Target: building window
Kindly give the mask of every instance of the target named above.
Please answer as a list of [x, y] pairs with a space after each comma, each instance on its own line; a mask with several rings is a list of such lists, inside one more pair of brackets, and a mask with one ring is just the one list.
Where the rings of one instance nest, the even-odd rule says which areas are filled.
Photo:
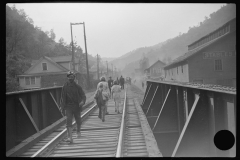
[[35, 77], [31, 77], [31, 85], [34, 85], [35, 83]]
[[30, 81], [29, 77], [25, 77], [25, 83], [26, 85], [30, 85]]
[[42, 63], [43, 72], [45, 70], [47, 70], [47, 63]]
[[217, 59], [216, 61], [215, 59], [215, 71], [222, 71], [222, 60], [221, 59]]

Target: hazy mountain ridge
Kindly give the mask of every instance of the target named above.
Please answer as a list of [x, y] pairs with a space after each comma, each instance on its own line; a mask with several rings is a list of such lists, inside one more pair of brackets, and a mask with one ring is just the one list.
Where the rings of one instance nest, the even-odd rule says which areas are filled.
[[120, 57], [115, 59], [116, 60], [111, 61], [111, 63], [112, 63], [116, 66], [118, 67], [116, 68], [124, 69], [126, 65], [127, 66], [130, 63], [135, 61], [139, 61], [143, 56], [144, 55], [146, 55], [154, 50], [156, 50], [162, 46], [162, 45], [166, 43], [164, 42], [160, 42], [162, 43], [159, 43], [153, 46], [146, 47], [142, 47], [138, 48], [135, 50], [129, 52]]
[[149, 64], [150, 66], [158, 60], [158, 59], [166, 63], [186, 53], [188, 49], [188, 45], [203, 37], [213, 31], [220, 27], [230, 20], [236, 17], [236, 4], [229, 4], [222, 7], [218, 11], [211, 13], [208, 17], [206, 16], [204, 21], [195, 26], [189, 27], [188, 33], [184, 33], [160, 43], [153, 46], [147, 47], [141, 47], [133, 51], [129, 52], [113, 61], [117, 67], [122, 68], [122, 73], [127, 75], [131, 75], [139, 66], [139, 60], [143, 57], [143, 53], [149, 60]]

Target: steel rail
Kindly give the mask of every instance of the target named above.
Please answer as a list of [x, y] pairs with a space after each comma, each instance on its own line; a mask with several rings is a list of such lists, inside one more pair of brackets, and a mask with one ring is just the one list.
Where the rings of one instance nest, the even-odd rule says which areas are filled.
[[[55, 146], [58, 142], [64, 138], [67, 132], [67, 129], [66, 128], [56, 136], [49, 142], [45, 145], [33, 155], [30, 157], [39, 157], [46, 156]], [[96, 104], [94, 105], [90, 108], [82, 115], [81, 116], [82, 121], [84, 119], [95, 109], [97, 105]], [[76, 121], [75, 121], [71, 124], [75, 125]]]
[[[123, 109], [122, 116], [121, 126], [119, 134], [118, 144], [117, 148], [116, 157], [122, 157], [123, 143], [124, 145], [123, 141], [124, 139], [123, 135], [124, 136], [125, 125], [126, 109], [126, 97], [127, 99], [126, 94], [126, 90], [125, 92], [125, 96]], [[126, 89], [127, 91], [127, 88]]]

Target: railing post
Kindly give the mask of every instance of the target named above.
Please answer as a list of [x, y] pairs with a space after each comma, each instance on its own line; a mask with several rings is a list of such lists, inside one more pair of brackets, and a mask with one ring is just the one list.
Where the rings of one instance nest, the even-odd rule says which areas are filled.
[[168, 92], [166, 96], [163, 104], [157, 118], [152, 130], [154, 130], [158, 121], [159, 118], [164, 107], [169, 94], [171, 90], [171, 87], [168, 91]]
[[32, 117], [24, 103], [20, 97], [19, 99], [24, 109], [32, 123], [37, 132], [39, 132], [39, 130]]
[[192, 116], [197, 104], [200, 97], [198, 93], [196, 96], [196, 98], [190, 112], [185, 124], [178, 140], [173, 152], [171, 157], [174, 157], [176, 153], [181, 142], [186, 130]]
[[145, 102], [145, 101], [151, 88], [152, 84], [152, 82], [148, 88], [147, 92], [145, 92], [145, 94], [142, 104], [143, 107]]
[[[209, 107], [209, 123], [210, 135], [210, 139], [213, 140], [216, 132], [215, 127], [215, 121], [214, 106], [215, 108], [214, 104], [215, 106], [214, 101], [214, 94], [212, 92], [208, 92], [207, 97], [208, 95]], [[216, 148], [214, 144], [213, 145], [213, 141], [211, 141], [210, 144], [211, 146], [210, 147], [212, 155], [212, 156], [216, 157]]]
[[226, 116], [227, 122], [227, 129], [234, 135], [235, 141], [235, 142], [232, 148], [230, 149], [229, 150], [229, 156], [231, 157], [235, 157], [236, 155], [236, 124], [235, 119], [236, 121], [235, 115], [234, 98], [234, 97], [227, 95], [225, 96], [224, 96], [226, 112], [227, 118]]
[[157, 86], [157, 87], [152, 98], [147, 110], [146, 114], [146, 116], [151, 106], [153, 101], [156, 97], [157, 96], [155, 96], [159, 86]]
[[183, 89], [184, 103], [184, 109], [185, 117], [184, 121], [186, 122], [186, 121], [188, 117], [188, 101], [187, 92], [187, 88], [185, 88]]

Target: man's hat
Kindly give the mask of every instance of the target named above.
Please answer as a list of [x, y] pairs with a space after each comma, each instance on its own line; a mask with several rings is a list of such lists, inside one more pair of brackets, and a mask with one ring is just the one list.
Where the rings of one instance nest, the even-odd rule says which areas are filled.
[[68, 77], [71, 75], [73, 75], [75, 78], [75, 75], [73, 71], [69, 71], [67, 74], [67, 78]]

